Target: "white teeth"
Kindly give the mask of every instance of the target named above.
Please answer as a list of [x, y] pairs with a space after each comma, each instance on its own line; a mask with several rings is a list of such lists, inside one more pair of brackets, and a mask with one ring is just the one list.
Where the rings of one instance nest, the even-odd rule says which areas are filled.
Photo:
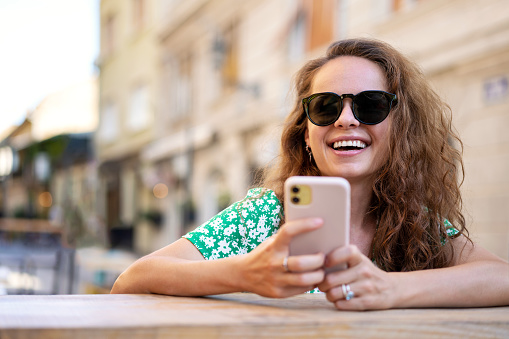
[[342, 141], [338, 141], [333, 144], [333, 148], [336, 149], [340, 148], [341, 147], [351, 147], [364, 148], [367, 146], [366, 143], [363, 142], [359, 140], [347, 140], [349, 141], [344, 140]]

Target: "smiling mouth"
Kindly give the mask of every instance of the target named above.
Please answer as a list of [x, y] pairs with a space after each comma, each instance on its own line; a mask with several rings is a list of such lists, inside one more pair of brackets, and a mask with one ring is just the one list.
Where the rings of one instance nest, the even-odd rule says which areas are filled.
[[331, 146], [334, 150], [347, 151], [359, 150], [363, 149], [367, 147], [367, 144], [362, 141], [358, 140], [349, 140], [345, 141], [338, 141], [334, 142]]

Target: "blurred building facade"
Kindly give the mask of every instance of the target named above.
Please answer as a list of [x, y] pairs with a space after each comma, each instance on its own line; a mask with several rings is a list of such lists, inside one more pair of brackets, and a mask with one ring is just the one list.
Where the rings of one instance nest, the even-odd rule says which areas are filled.
[[104, 226], [96, 216], [96, 197], [97, 179], [92, 138], [98, 122], [97, 78], [92, 78], [49, 95], [30, 113], [22, 124], [7, 134], [0, 143], [0, 268], [3, 273], [0, 279], [0, 294], [47, 294], [72, 293], [75, 285], [75, 248], [79, 246], [106, 245]]
[[100, 122], [95, 138], [99, 170], [100, 190], [98, 194], [98, 213], [106, 223], [112, 247], [119, 246], [133, 249], [133, 233], [143, 227], [140, 223], [140, 214], [146, 212], [148, 190], [144, 188], [142, 181], [140, 155], [141, 150], [153, 140], [156, 122], [155, 113], [158, 109], [158, 90], [160, 74], [159, 59], [159, 43], [157, 37], [157, 26], [164, 1], [156, 0], [105, 0], [100, 3], [100, 55], [97, 61], [100, 71], [100, 93], [99, 98]]
[[[8, 134], [1, 142], [2, 149], [11, 149], [12, 156], [10, 169], [1, 175], [2, 193], [2, 216], [9, 217], [51, 219], [60, 226], [66, 226], [66, 218], [72, 211], [74, 227], [80, 228], [80, 232], [85, 230], [88, 216], [95, 216], [95, 183], [96, 173], [92, 137], [98, 123], [97, 95], [98, 91], [96, 78], [91, 78], [49, 95], [30, 113], [22, 124]], [[89, 226], [98, 232], [100, 227], [95, 224]], [[79, 219], [81, 226], [77, 224]]]
[[503, 131], [504, 121], [508, 119], [509, 35], [509, 11], [505, 0], [456, 0], [452, 1], [434, 0], [244, 0], [102, 0], [101, 5], [100, 124], [95, 141], [100, 168], [101, 188], [98, 204], [109, 228], [131, 229], [134, 249], [141, 254], [168, 244], [190, 229], [205, 221], [231, 202], [242, 198], [262, 167], [276, 156], [281, 125], [293, 102], [290, 91], [292, 74], [307, 60], [323, 53], [329, 42], [342, 38], [363, 36], [374, 37], [390, 42], [420, 64], [428, 77], [453, 110], [455, 124], [465, 144], [466, 179], [463, 186], [465, 206], [473, 237], [490, 250], [505, 258], [509, 257], [509, 183], [505, 174], [509, 169], [508, 136]]

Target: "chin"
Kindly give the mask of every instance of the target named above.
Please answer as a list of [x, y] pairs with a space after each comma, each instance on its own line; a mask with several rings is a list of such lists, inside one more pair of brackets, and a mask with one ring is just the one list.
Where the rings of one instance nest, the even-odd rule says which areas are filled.
[[357, 171], [321, 171], [321, 175], [324, 176], [336, 177], [340, 177], [344, 178], [350, 182], [352, 182], [364, 180], [370, 180], [368, 179], [373, 177], [373, 173], [361, 173]]

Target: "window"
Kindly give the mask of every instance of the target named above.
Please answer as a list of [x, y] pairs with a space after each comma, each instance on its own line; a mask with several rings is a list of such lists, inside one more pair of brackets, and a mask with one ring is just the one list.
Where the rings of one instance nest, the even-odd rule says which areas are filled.
[[238, 58], [237, 35], [237, 23], [232, 23], [220, 34], [215, 37], [212, 48], [215, 69], [219, 72], [223, 89], [231, 88], [236, 86], [238, 81]]
[[101, 119], [99, 131], [99, 138], [104, 142], [110, 142], [116, 139], [118, 135], [118, 110], [116, 105], [112, 102], [108, 102], [104, 107], [101, 112]]
[[237, 29], [235, 24], [232, 24], [225, 30], [224, 35], [224, 39], [225, 49], [224, 62], [222, 66], [222, 72], [223, 86], [228, 88], [236, 86], [238, 79], [238, 62], [237, 39]]
[[171, 87], [172, 99], [171, 110], [173, 117], [183, 117], [191, 110], [192, 74], [192, 57], [190, 53], [183, 53], [180, 57], [176, 59], [172, 65], [172, 76]]
[[140, 85], [135, 87], [131, 94], [129, 105], [129, 108], [127, 120], [127, 127], [132, 131], [138, 131], [146, 128], [152, 121], [152, 116], [150, 106], [150, 100], [148, 87], [145, 85]]
[[[334, 38], [335, 32], [342, 37], [345, 33], [345, 24], [346, 12], [345, 3], [338, 0], [334, 1], [330, 0], [302, 0], [302, 1], [296, 13], [290, 22], [288, 37], [288, 56], [291, 61], [300, 60], [306, 52], [329, 44]], [[336, 15], [344, 21], [338, 23], [335, 17]], [[342, 11], [338, 13], [337, 9]]]
[[330, 43], [333, 39], [334, 29], [335, 25], [334, 20], [335, 6], [335, 2], [328, 0], [306, 0], [305, 7], [309, 19], [307, 49], [312, 50], [323, 45]]

